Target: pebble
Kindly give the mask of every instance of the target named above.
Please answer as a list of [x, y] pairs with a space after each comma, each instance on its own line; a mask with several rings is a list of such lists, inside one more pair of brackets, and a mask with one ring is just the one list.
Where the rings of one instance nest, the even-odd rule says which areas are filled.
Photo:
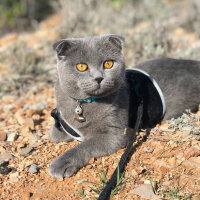
[[193, 127], [187, 126], [183, 127], [182, 126], [182, 131], [186, 131], [191, 132], [192, 128]]
[[0, 155], [0, 159], [7, 161], [8, 161], [13, 158], [13, 155], [8, 153], [3, 153], [5, 154]]
[[24, 111], [28, 110], [29, 108], [30, 110], [31, 105], [29, 104], [25, 104], [22, 109]]
[[130, 174], [132, 175], [130, 176], [134, 176], [134, 177], [138, 175], [138, 174], [135, 169], [133, 169]]
[[0, 141], [5, 141], [7, 137], [7, 134], [5, 133], [0, 133]]
[[32, 110], [43, 110], [47, 108], [48, 106], [46, 102], [41, 102], [39, 103], [38, 103], [32, 106], [31, 107]]
[[150, 184], [144, 184], [140, 185], [137, 187], [129, 191], [131, 192], [128, 193], [133, 194], [134, 194], [138, 195], [143, 198], [150, 199], [158, 199], [156, 200], [161, 199], [156, 195], [154, 193], [152, 187]]
[[32, 143], [32, 147], [35, 147], [33, 148], [40, 146], [44, 144], [44, 142], [37, 142], [33, 144]]
[[13, 134], [9, 134], [7, 138], [8, 143], [9, 142], [12, 142], [16, 140], [17, 138], [17, 134], [15, 133], [11, 133]]
[[44, 134], [46, 135], [42, 136], [43, 141], [44, 140], [49, 139], [49, 135], [48, 134]]
[[186, 160], [190, 158], [191, 157], [196, 157], [200, 155], [200, 150], [194, 147], [190, 147], [192, 148], [187, 149], [184, 154], [184, 156]]
[[151, 153], [155, 150], [150, 146], [145, 146], [143, 149], [144, 152], [149, 153]]
[[170, 186], [170, 182], [163, 182], [163, 184], [161, 185], [166, 186]]
[[182, 151], [181, 153], [180, 153], [175, 157], [178, 159], [179, 159], [183, 158], [184, 154]]
[[144, 184], [151, 184], [150, 180], [146, 180], [145, 179]]
[[168, 168], [164, 166], [161, 166], [159, 169], [160, 173], [164, 175], [168, 173]]
[[1, 160], [0, 169], [0, 174], [7, 174], [12, 171], [12, 169], [7, 167], [9, 163], [10, 162], [4, 161]]
[[188, 137], [190, 135], [191, 131], [187, 130], [183, 130], [185, 131], [182, 131], [182, 137]]
[[24, 164], [20, 164], [19, 163], [18, 168], [23, 171], [25, 167]]
[[18, 179], [19, 175], [19, 174], [20, 173], [17, 172], [10, 174], [9, 178], [10, 176], [10, 181], [13, 183], [15, 183], [19, 181], [19, 177]]
[[88, 179], [80, 179], [82, 180], [77, 180], [77, 183], [80, 184], [88, 181]]
[[7, 112], [12, 110], [16, 107], [11, 104], [8, 105], [5, 105], [4, 107], [4, 111]]
[[88, 190], [84, 190], [84, 195], [89, 196], [91, 196], [91, 194]]
[[182, 162], [182, 165], [189, 168], [196, 168], [194, 169], [199, 168], [200, 168], [200, 157], [193, 157], [189, 158], [189, 159]]
[[168, 159], [168, 163], [172, 166], [175, 166], [176, 164], [176, 159], [173, 157], [172, 157]]
[[38, 165], [34, 164], [32, 164], [29, 169], [28, 172], [31, 173], [37, 173], [40, 167]]
[[26, 135], [29, 140], [30, 145], [34, 144], [35, 143], [39, 140], [40, 140], [40, 136], [36, 135], [38, 134], [29, 133]]
[[20, 155], [25, 155], [31, 152], [34, 148], [33, 147], [30, 147], [23, 149], [20, 151]]

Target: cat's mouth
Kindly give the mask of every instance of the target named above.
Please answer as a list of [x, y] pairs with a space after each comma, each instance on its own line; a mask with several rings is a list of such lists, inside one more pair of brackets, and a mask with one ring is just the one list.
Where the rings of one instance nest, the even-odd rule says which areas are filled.
[[97, 84], [92, 84], [82, 85], [82, 88], [84, 92], [88, 95], [93, 96], [106, 96], [115, 92], [118, 88], [114, 83], [114, 81], [108, 81], [103, 83]]

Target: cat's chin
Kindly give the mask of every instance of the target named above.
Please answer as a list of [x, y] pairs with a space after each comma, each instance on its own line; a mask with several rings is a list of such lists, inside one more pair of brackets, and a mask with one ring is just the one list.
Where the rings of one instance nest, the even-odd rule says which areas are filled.
[[90, 96], [103, 97], [108, 96], [116, 92], [117, 88], [116, 90], [107, 90], [99, 88], [99, 89], [91, 91], [87, 91], [86, 94]]

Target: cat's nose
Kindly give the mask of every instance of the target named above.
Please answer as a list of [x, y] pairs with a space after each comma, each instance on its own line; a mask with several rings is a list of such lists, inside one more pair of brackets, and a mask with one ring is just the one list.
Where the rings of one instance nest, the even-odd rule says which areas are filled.
[[96, 76], [95, 80], [95, 82], [96, 80], [99, 85], [103, 79], [103, 77], [97, 77]]

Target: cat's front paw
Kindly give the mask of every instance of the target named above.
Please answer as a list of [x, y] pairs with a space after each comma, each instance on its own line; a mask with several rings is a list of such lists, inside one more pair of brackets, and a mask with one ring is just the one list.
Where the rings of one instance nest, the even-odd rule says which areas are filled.
[[74, 151], [71, 149], [60, 156], [53, 161], [49, 167], [49, 173], [51, 176], [56, 178], [69, 177], [73, 175], [75, 173], [82, 167], [80, 162], [79, 161], [78, 155], [76, 151]]

